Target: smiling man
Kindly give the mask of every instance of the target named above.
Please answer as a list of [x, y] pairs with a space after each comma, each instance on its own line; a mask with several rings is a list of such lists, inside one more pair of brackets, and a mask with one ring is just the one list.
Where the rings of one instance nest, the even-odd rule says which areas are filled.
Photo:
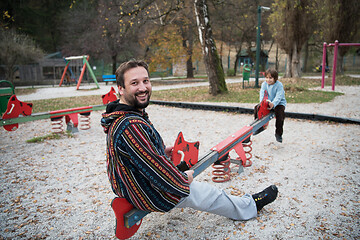
[[173, 164], [170, 158], [172, 147], [165, 147], [163, 140], [150, 121], [145, 109], [149, 103], [152, 88], [149, 77], [148, 67], [145, 62], [133, 60], [121, 64], [116, 73], [117, 82], [120, 99], [108, 104], [106, 111], [102, 116], [101, 123], [107, 135], [107, 172], [114, 193], [120, 197], [124, 198], [136, 208], [151, 212], [166, 212], [176, 207], [183, 208], [187, 207], [220, 215], [236, 220], [247, 220], [256, 216], [258, 211], [276, 199], [278, 191], [275, 184], [254, 195], [246, 194], [242, 197], [232, 196], [208, 183], [193, 181], [193, 171], [189, 170], [182, 172]]
[[[118, 88], [122, 103], [130, 106], [134, 106], [136, 108], [140, 111], [148, 106], [151, 94], [152, 88], [150, 81], [149, 76], [146, 65], [142, 66], [143, 64], [142, 62], [139, 66], [133, 67], [129, 69], [125, 68], [119, 68], [116, 73], [118, 77], [119, 76], [117, 80]], [[129, 62], [128, 67], [132, 66]], [[126, 78], [129, 81], [125, 81]]]

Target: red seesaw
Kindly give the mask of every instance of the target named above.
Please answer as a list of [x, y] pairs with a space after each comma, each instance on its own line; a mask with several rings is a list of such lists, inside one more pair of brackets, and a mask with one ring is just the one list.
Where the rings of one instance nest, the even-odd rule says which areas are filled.
[[63, 131], [63, 117], [65, 117], [65, 121], [67, 125], [67, 130], [74, 132], [78, 131], [79, 122], [78, 118], [78, 114], [80, 114], [80, 129], [85, 130], [90, 128], [90, 115], [91, 111], [104, 110], [108, 103], [117, 99], [115, 89], [112, 87], [110, 91], [106, 94], [102, 95], [102, 100], [104, 105], [89, 106], [58, 110], [42, 113], [38, 113], [32, 114], [32, 110], [33, 104], [20, 101], [15, 95], [11, 96], [8, 102], [7, 108], [0, 121], [0, 126], [2, 126], [8, 131], [14, 131], [19, 128], [19, 123], [21, 123], [43, 119], [50, 118], [52, 123], [52, 128], [54, 132], [59, 132]]

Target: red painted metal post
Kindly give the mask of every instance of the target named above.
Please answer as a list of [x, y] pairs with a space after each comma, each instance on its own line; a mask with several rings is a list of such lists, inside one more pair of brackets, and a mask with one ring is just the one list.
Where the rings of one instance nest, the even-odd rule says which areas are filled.
[[[85, 55], [83, 59], [83, 65], [84, 63], [79, 79], [77, 85], [77, 90], [79, 89], [81, 82], [82, 79], [86, 68], [86, 65], [87, 61], [85, 61]], [[86, 59], [90, 58], [89, 57], [88, 55]]]
[[59, 88], [62, 84], [65, 76], [70, 63], [70, 61], [67, 61], [67, 63], [64, 70], [61, 80], [59, 84]]
[[337, 61], [338, 47], [339, 43], [337, 39], [335, 42], [334, 51], [334, 56], [333, 67], [332, 82], [332, 89], [333, 91], [335, 90], [335, 86], [336, 70]]
[[322, 65], [322, 77], [321, 88], [324, 88], [325, 82], [325, 75], [326, 59], [326, 42], [324, 42], [323, 45], [323, 50]]

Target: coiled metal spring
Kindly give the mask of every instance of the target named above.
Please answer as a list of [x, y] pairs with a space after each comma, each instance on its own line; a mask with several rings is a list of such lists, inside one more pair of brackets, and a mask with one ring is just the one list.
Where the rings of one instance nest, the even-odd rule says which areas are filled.
[[212, 172], [213, 175], [212, 180], [214, 182], [225, 182], [230, 180], [230, 171], [231, 173], [230, 164], [230, 156], [228, 156], [226, 160], [222, 161], [221, 160], [218, 164], [214, 164], [211, 166], [215, 169]]
[[90, 129], [91, 125], [90, 127], [90, 112], [85, 112], [87, 113], [80, 113], [80, 118], [79, 123], [80, 121], [80, 126], [79, 126], [81, 130], [85, 130]]
[[246, 158], [245, 163], [243, 163], [241, 164], [245, 167], [248, 167], [252, 165], [252, 161], [250, 160], [252, 157], [252, 152], [251, 154], [252, 148], [252, 142], [251, 140], [247, 143], [242, 143]]
[[54, 118], [51, 118], [52, 131], [55, 133], [58, 133], [63, 132], [64, 128], [63, 127], [63, 121], [62, 117], [58, 117]]

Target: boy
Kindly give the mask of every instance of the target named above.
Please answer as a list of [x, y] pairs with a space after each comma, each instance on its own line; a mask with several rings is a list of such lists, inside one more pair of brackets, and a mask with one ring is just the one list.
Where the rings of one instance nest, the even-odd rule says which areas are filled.
[[[285, 92], [282, 83], [278, 79], [278, 72], [274, 69], [268, 69], [265, 73], [265, 80], [262, 84], [260, 92], [260, 103], [267, 93], [268, 97], [269, 110], [274, 110], [276, 119], [275, 128], [276, 126], [275, 134], [276, 140], [281, 143], [282, 143], [283, 128], [285, 116], [285, 109], [286, 105]], [[261, 127], [254, 135], [259, 133], [265, 129]], [[257, 118], [257, 105], [255, 108], [255, 118]]]

